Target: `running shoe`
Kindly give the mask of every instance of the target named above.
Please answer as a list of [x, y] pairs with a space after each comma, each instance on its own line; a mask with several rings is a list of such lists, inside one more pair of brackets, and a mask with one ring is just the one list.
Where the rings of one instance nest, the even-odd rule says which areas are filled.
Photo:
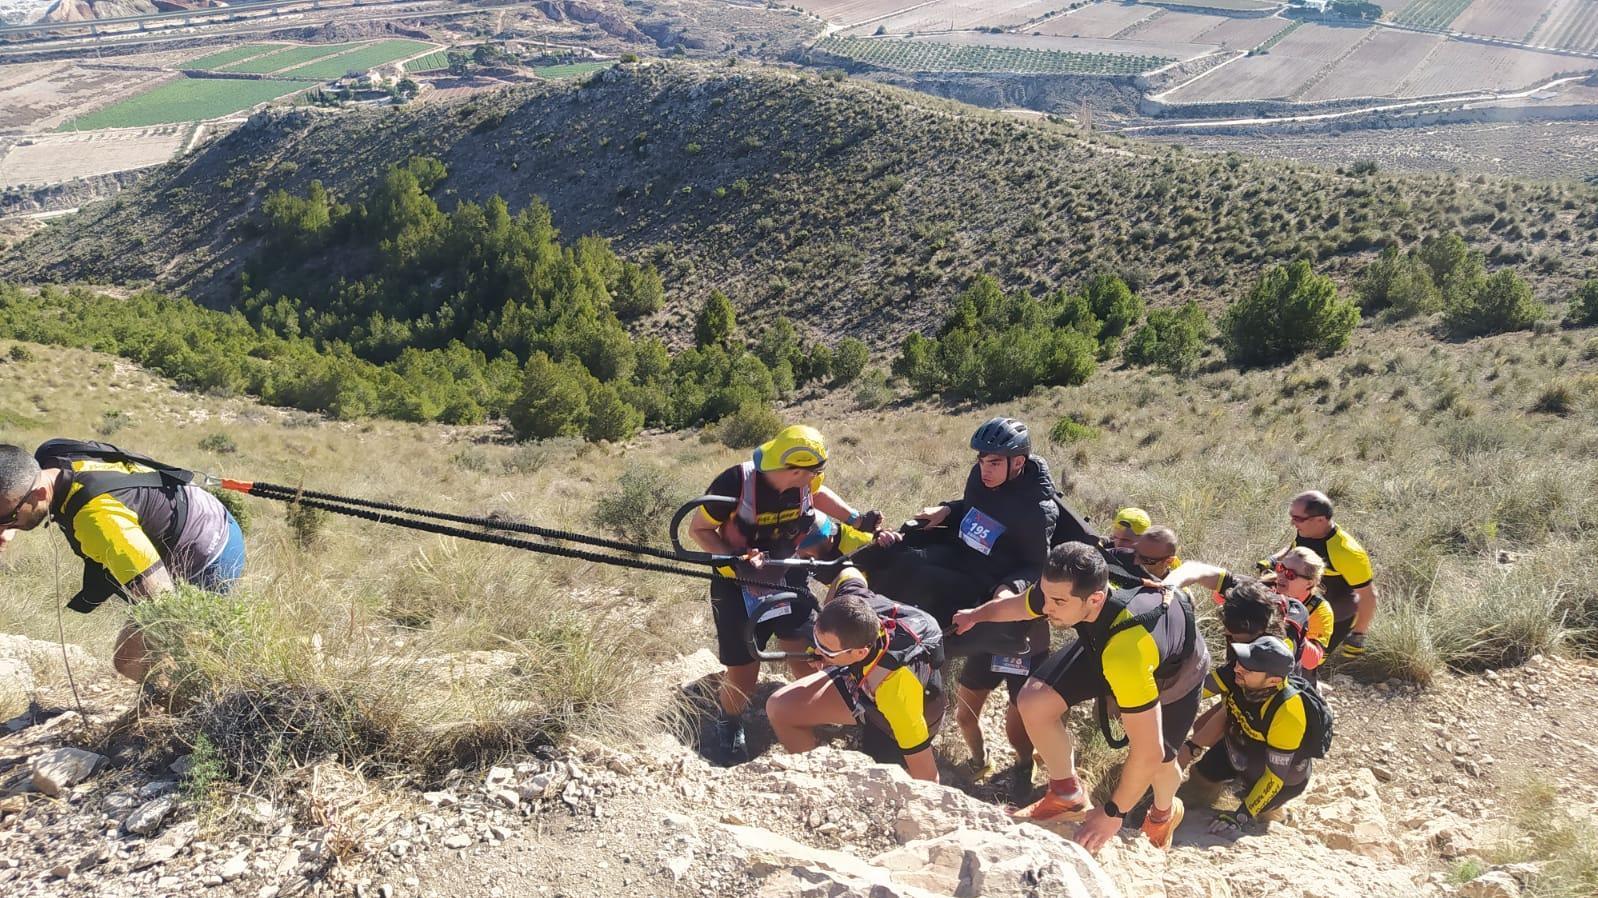
[[1140, 829], [1155, 847], [1162, 849], [1170, 849], [1174, 833], [1184, 817], [1185, 810], [1183, 803], [1180, 798], [1174, 798], [1169, 818], [1162, 823], [1155, 823], [1146, 815]]

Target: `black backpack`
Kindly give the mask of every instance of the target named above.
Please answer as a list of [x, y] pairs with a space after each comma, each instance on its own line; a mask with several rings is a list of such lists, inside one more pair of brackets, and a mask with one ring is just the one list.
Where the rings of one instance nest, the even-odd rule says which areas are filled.
[[1333, 740], [1334, 716], [1325, 699], [1316, 688], [1296, 672], [1287, 678], [1287, 687], [1262, 715], [1262, 731], [1268, 733], [1272, 720], [1282, 704], [1294, 694], [1302, 696], [1307, 718], [1305, 737], [1298, 754], [1311, 759], [1326, 758]]
[[[1195, 610], [1191, 603], [1191, 598], [1185, 590], [1177, 590], [1174, 600], [1180, 607], [1185, 617], [1185, 647], [1183, 652], [1173, 658], [1164, 658], [1155, 672], [1156, 677], [1167, 676], [1187, 662], [1198, 640]], [[1102, 639], [1106, 645], [1112, 637], [1122, 632], [1139, 627], [1152, 631], [1169, 610], [1170, 601], [1163, 602], [1140, 614], [1112, 626]], [[1101, 733], [1110, 747], [1118, 749], [1127, 746], [1128, 740], [1124, 735], [1116, 736], [1111, 727], [1108, 703], [1103, 696], [1096, 700], [1096, 715]], [[1096, 648], [1102, 652], [1103, 644]], [[1142, 589], [1140, 584], [1132, 589]]]

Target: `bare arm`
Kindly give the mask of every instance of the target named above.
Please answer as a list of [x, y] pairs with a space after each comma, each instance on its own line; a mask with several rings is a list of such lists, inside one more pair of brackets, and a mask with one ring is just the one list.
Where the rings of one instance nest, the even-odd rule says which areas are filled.
[[1203, 585], [1212, 592], [1218, 589], [1221, 580], [1228, 572], [1224, 569], [1216, 566], [1194, 561], [1185, 561], [1165, 576], [1161, 582], [1161, 586], [1170, 588], [1183, 589], [1193, 585]]
[[[1121, 719], [1130, 747], [1118, 784], [1111, 798], [1120, 809], [1129, 810], [1143, 797], [1164, 761], [1164, 750], [1161, 728], [1161, 706], [1156, 704], [1142, 711], [1123, 714]], [[1092, 810], [1072, 837], [1087, 850], [1095, 853], [1121, 829], [1125, 819], [1110, 818], [1100, 806]]]
[[1373, 582], [1353, 591], [1358, 600], [1355, 619], [1352, 628], [1352, 633], [1366, 634], [1374, 619], [1377, 609], [1378, 596]]
[[952, 624], [955, 634], [963, 633], [978, 623], [1029, 620], [1034, 617], [1027, 605], [1024, 593], [1016, 593], [1001, 589], [997, 597], [976, 608], [954, 612]]
[[824, 486], [813, 495], [812, 502], [817, 509], [842, 522], [848, 522], [854, 517], [855, 511], [846, 503], [829, 487]]
[[689, 527], [689, 536], [705, 551], [717, 554], [738, 554], [732, 545], [727, 542], [720, 532], [721, 525], [710, 518], [701, 510], [693, 515]]
[[145, 598], [157, 596], [172, 591], [175, 587], [173, 579], [163, 563], [150, 569], [128, 584], [128, 590], [138, 597]]

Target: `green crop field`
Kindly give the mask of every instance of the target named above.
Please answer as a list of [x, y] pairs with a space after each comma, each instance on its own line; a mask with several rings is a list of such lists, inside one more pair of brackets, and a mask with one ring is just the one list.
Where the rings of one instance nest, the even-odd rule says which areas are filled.
[[216, 71], [262, 74], [272, 73], [284, 68], [301, 65], [331, 55], [344, 53], [361, 46], [361, 43], [350, 43], [307, 45], [294, 45], [253, 60], [221, 66]]
[[434, 46], [428, 43], [409, 40], [386, 40], [374, 43], [362, 45], [333, 57], [306, 64], [276, 73], [282, 77], [312, 80], [325, 80], [340, 77], [349, 72], [361, 72], [425, 51]]
[[304, 83], [295, 81], [193, 78], [183, 77], [68, 122], [56, 130], [64, 131], [143, 126], [210, 119], [234, 113], [305, 87]]
[[1395, 24], [1406, 25], [1419, 28], [1443, 30], [1469, 6], [1472, 0], [1416, 0], [1391, 19]]
[[850, 38], [833, 36], [816, 45], [819, 51], [886, 68], [931, 72], [1003, 72], [1025, 74], [1135, 74], [1173, 62], [1170, 58], [1125, 54], [1069, 52], [1033, 49], [944, 44], [906, 40]]
[[407, 62], [404, 67], [406, 72], [424, 72], [444, 69], [448, 67], [448, 51], [441, 49]]
[[578, 77], [611, 67], [615, 63], [609, 62], [588, 62], [536, 67], [532, 70], [541, 77], [550, 78]]
[[232, 64], [270, 52], [276, 52], [288, 46], [283, 44], [271, 44], [251, 43], [213, 53], [190, 60], [182, 64], [182, 68], [197, 69], [211, 69]]

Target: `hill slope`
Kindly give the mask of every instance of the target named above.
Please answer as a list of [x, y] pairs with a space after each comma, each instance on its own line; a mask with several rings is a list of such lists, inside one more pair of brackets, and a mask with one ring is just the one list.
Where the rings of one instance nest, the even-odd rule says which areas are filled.
[[414, 154], [436, 154], [451, 172], [436, 192], [442, 202], [503, 194], [514, 209], [542, 196], [568, 232], [612, 236], [631, 256], [658, 264], [678, 307], [720, 287], [746, 308], [790, 314], [820, 329], [891, 340], [941, 317], [943, 303], [978, 272], [992, 273], [1008, 287], [1054, 288], [1102, 266], [1122, 271], [1150, 297], [1223, 300], [1267, 265], [1307, 255], [1345, 278], [1379, 245], [1457, 229], [1498, 264], [1519, 264], [1553, 298], [1593, 266], [1598, 192], [1585, 187], [1437, 176], [1348, 175], [1299, 165], [1221, 157], [1082, 134], [1064, 125], [1028, 122], [888, 88], [784, 72], [673, 63], [619, 67], [588, 82], [516, 88], [458, 103], [349, 113], [276, 112], [156, 173], [140, 187], [31, 238], [0, 258], [0, 277], [34, 281], [155, 282], [221, 305], [234, 298], [239, 261], [256, 248], [248, 222], [261, 201], [279, 187], [302, 193], [313, 178], [346, 197], [370, 183], [386, 165]]

